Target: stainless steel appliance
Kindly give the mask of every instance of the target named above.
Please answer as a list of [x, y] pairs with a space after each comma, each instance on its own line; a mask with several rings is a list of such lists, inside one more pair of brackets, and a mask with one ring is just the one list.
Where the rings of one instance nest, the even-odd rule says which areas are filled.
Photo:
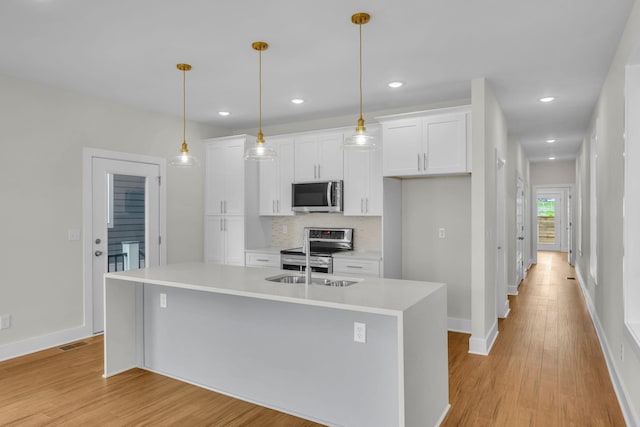
[[301, 183], [292, 183], [292, 210], [295, 212], [343, 212], [343, 181], [327, 181], [325, 182]]
[[[341, 251], [353, 250], [353, 237], [354, 233], [352, 228], [327, 228], [305, 227], [305, 234], [307, 229], [311, 240], [310, 264], [312, 272], [333, 273], [333, 261], [332, 254]], [[281, 250], [281, 268], [285, 270], [305, 271], [305, 254], [302, 247]]]

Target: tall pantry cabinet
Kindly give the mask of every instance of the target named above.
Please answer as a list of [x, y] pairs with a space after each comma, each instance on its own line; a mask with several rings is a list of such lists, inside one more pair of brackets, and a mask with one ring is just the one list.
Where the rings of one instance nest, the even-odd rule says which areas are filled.
[[270, 218], [258, 216], [258, 164], [254, 161], [245, 161], [243, 157], [245, 150], [255, 143], [255, 137], [246, 134], [205, 140], [205, 217], [204, 221], [205, 231], [204, 247], [205, 261], [224, 264], [245, 265], [245, 249], [249, 248], [270, 246], [271, 232]]

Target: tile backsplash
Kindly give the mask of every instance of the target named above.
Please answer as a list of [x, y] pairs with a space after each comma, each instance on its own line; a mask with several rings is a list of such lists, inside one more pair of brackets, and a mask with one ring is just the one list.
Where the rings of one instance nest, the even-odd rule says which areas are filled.
[[[304, 227], [327, 227], [350, 228], [354, 228], [354, 249], [362, 251], [381, 251], [382, 243], [381, 217], [368, 217], [346, 216], [338, 214], [316, 213], [298, 215], [286, 217], [272, 217], [272, 247], [289, 248], [298, 247], [302, 245]], [[282, 233], [285, 228], [287, 233]]]

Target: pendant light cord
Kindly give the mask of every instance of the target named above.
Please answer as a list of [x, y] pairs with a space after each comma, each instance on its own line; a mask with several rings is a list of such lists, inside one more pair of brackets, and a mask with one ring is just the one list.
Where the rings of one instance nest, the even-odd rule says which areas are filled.
[[359, 48], [359, 59], [360, 67], [359, 72], [360, 82], [359, 86], [360, 92], [360, 120], [362, 120], [363, 119], [362, 114], [362, 109], [363, 101], [362, 97], [363, 89], [363, 75], [362, 68], [363, 70], [362, 59], [362, 24], [359, 24], [360, 45]]
[[186, 70], [187, 69], [183, 70], [183, 142], [186, 142]]
[[262, 134], [262, 52], [260, 49], [259, 54], [259, 133]]

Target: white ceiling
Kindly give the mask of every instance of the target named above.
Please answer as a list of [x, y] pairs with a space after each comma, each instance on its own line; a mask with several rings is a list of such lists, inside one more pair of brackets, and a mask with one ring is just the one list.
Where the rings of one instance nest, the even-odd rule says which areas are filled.
[[[264, 126], [352, 114], [358, 118], [358, 27], [349, 21], [353, 12], [369, 12], [372, 21], [363, 27], [364, 51], [364, 113], [470, 98], [470, 79], [486, 76], [506, 114], [511, 139], [520, 142], [531, 160], [540, 160], [554, 154], [558, 159], [574, 158], [634, 0], [354, 0], [232, 0], [1, 0], [0, 5], [0, 73], [49, 84], [151, 110], [182, 116], [182, 80], [175, 64], [188, 61], [194, 69], [187, 74], [188, 118], [231, 129], [256, 128], [258, 111], [258, 58], [250, 43], [261, 39], [271, 45], [263, 55], [263, 122]], [[547, 94], [557, 96], [555, 103], [541, 104], [536, 99]], [[391, 90], [385, 84], [396, 79], [406, 83], [401, 89]], [[288, 101], [296, 96], [307, 100], [303, 105], [293, 105]], [[227, 118], [217, 116], [220, 109], [232, 112]], [[553, 144], [545, 144], [547, 137], [558, 140]]]

